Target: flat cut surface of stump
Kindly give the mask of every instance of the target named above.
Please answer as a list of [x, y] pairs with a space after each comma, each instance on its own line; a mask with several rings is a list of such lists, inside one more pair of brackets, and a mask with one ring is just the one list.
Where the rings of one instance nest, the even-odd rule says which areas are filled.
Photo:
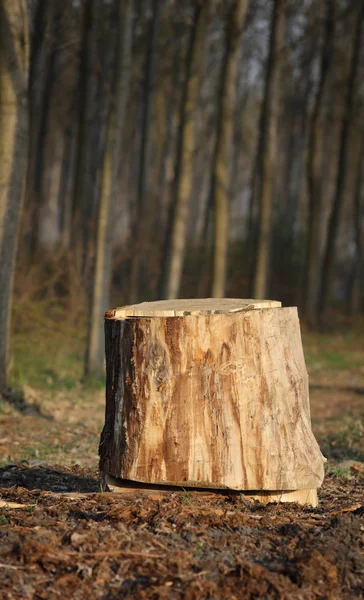
[[311, 430], [307, 372], [304, 360], [297, 309], [281, 307], [280, 302], [230, 299], [218, 300], [205, 299], [149, 303], [116, 309], [106, 313], [107, 401], [105, 424], [100, 443], [100, 467], [103, 473], [115, 478], [155, 484], [257, 491], [263, 490], [276, 497], [299, 490], [314, 504], [315, 489], [322, 484], [324, 459]]
[[136, 316], [162, 316], [160, 317], [216, 314], [235, 313], [248, 310], [281, 307], [281, 302], [277, 301], [269, 300], [237, 299], [227, 298], [220, 299], [209, 298], [205, 299], [186, 299], [168, 300], [152, 302], [146, 302], [117, 308], [113, 311], [109, 311], [108, 316], [116, 318], [124, 318]]

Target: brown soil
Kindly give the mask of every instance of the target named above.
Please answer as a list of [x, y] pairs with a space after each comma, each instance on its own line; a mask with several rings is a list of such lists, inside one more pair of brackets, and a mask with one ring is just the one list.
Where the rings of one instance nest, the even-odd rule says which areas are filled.
[[279, 599], [344, 598], [363, 598], [364, 554], [363, 512], [364, 476], [358, 473], [350, 479], [328, 476], [320, 493], [320, 506], [316, 509], [303, 508], [296, 505], [264, 505], [246, 503], [241, 495], [190, 492], [148, 493], [142, 491], [118, 494], [98, 493], [98, 482], [95, 471], [74, 467], [69, 469], [40, 466], [12, 466], [1, 469], [2, 499], [9, 504], [3, 509], [0, 530], [0, 598], [52, 599], [61, 598], [143, 598], [147, 599], [168, 598], [237, 598], [275, 598]]
[[331, 599], [364, 599], [364, 496], [363, 399], [364, 377], [363, 366], [355, 370], [335, 371], [311, 368], [311, 405], [313, 429], [324, 453], [329, 458], [327, 474], [319, 496], [319, 506], [315, 509], [295, 505], [250, 503], [239, 494], [211, 493], [194, 491], [162, 492], [128, 491], [118, 494], [100, 492], [97, 468], [97, 446], [103, 421], [104, 397], [102, 392], [85, 393], [27, 389], [28, 404], [21, 412], [6, 406], [0, 416], [0, 456], [3, 466], [0, 470], [0, 599], [50, 600], [62, 598], [111, 600], [120, 598], [163, 599]]

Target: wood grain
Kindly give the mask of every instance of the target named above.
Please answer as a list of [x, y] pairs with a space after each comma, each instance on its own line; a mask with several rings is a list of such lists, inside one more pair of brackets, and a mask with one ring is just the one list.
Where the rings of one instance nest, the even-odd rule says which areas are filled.
[[117, 308], [107, 313], [108, 318], [126, 318], [136, 316], [166, 317], [211, 314], [224, 314], [259, 309], [281, 307], [281, 302], [269, 300], [238, 299], [226, 298], [220, 299], [210, 298], [204, 299], [196, 299], [192, 300], [188, 299], [167, 300], [152, 302], [146, 302]]
[[309, 490], [320, 487], [324, 474], [324, 460], [311, 430], [307, 375], [302, 348], [297, 308], [268, 308], [233, 313], [192, 315], [181, 317], [157, 317], [107, 318], [105, 323], [106, 337], [107, 375], [106, 418], [100, 445], [100, 469], [113, 477], [149, 483], [228, 489], [280, 491]]

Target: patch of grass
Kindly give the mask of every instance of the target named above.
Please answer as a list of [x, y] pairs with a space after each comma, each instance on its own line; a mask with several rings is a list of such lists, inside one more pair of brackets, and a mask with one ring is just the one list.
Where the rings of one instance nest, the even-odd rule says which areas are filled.
[[357, 330], [349, 330], [344, 332], [327, 334], [323, 333], [303, 331], [302, 336], [306, 362], [308, 368], [333, 370], [340, 371], [361, 367], [364, 363], [364, 357], [361, 339], [362, 330], [359, 326], [359, 334]]
[[194, 553], [194, 557], [199, 557], [202, 553], [204, 544], [205, 543], [201, 542], [197, 545], [197, 547]]
[[89, 375], [85, 380], [84, 378], [83, 383], [85, 391], [94, 392], [96, 392], [101, 391], [105, 389], [105, 376], [104, 374], [100, 375], [92, 374], [94, 375]]
[[[12, 349], [10, 369], [10, 387], [18, 389], [26, 385], [40, 390], [55, 391], [97, 392], [105, 388], [105, 375], [94, 375], [84, 378], [85, 329], [83, 322], [78, 326], [62, 325], [62, 316], [58, 315], [56, 323], [50, 323], [48, 318], [38, 315], [34, 329], [28, 331], [20, 330], [15, 331], [12, 338]], [[29, 315], [33, 317], [34, 306]]]
[[351, 474], [350, 467], [346, 465], [342, 465], [338, 464], [339, 465], [329, 465], [327, 468], [327, 473], [336, 477], [347, 477], [351, 476]]
[[0, 525], [7, 525], [9, 523], [8, 518], [4, 515], [0, 515]]
[[187, 490], [184, 489], [186, 488], [182, 488], [184, 492], [184, 494], [182, 498], [182, 503], [192, 505], [192, 502], [188, 493]]
[[15, 302], [13, 313], [13, 329], [11, 341], [10, 382], [11, 387], [17, 388], [28, 385], [34, 388], [52, 390], [58, 389], [70, 390], [79, 387], [83, 374], [83, 361], [86, 335], [85, 318], [77, 316], [73, 317], [73, 312], [61, 303], [60, 299], [50, 293], [40, 299], [28, 298], [26, 302]]
[[343, 352], [331, 350], [329, 351], [315, 351], [314, 353], [307, 351], [305, 353], [306, 363], [308, 368], [312, 367], [326, 369], [341, 371], [362, 366], [363, 362], [362, 360], [358, 360], [354, 354], [348, 350]]
[[71, 390], [80, 385], [83, 365], [80, 355], [74, 352], [69, 351], [68, 346], [58, 347], [53, 353], [46, 345], [38, 344], [30, 348], [27, 342], [15, 339], [10, 376], [10, 384], [15, 387], [22, 386], [26, 384], [38, 388]]
[[364, 444], [364, 419], [355, 419], [352, 417], [345, 417], [342, 426], [337, 432], [319, 440], [319, 443], [323, 453], [328, 459], [340, 460], [340, 461], [348, 459], [356, 460], [362, 462], [364, 461], [364, 454], [363, 450]]

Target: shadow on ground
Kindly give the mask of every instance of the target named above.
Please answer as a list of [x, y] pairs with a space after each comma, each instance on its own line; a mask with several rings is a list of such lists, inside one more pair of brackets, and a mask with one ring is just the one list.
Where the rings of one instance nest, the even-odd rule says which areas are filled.
[[51, 414], [44, 413], [40, 406], [38, 402], [30, 401], [26, 396], [23, 390], [18, 390], [8, 389], [8, 390], [0, 392], [0, 400], [1, 398], [5, 401], [12, 407], [21, 413], [27, 415], [41, 417], [50, 421], [54, 420]]
[[57, 493], [72, 492], [100, 492], [100, 485], [98, 479], [97, 473], [95, 470], [95, 477], [89, 477], [90, 472], [87, 468], [87, 476], [84, 469], [78, 466], [72, 467], [72, 471], [64, 467], [58, 468], [44, 464], [26, 464], [14, 465], [10, 464], [0, 468], [0, 488], [20, 487], [26, 489], [34, 491], [48, 491]]

